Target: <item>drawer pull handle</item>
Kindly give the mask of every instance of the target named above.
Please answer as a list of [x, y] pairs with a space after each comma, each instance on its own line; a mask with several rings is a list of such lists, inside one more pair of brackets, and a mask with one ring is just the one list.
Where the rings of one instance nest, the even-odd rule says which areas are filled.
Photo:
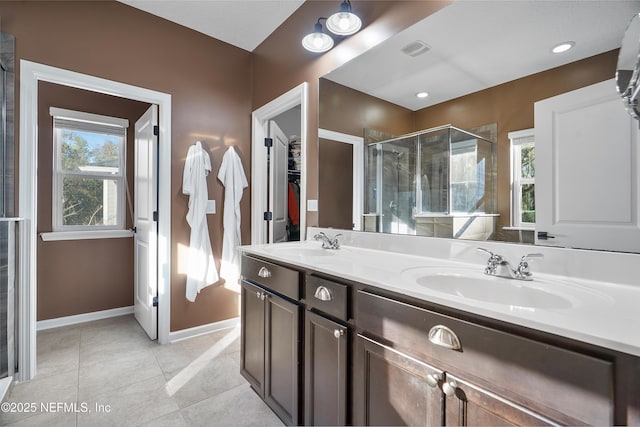
[[339, 338], [344, 335], [344, 330], [339, 329], [335, 329], [333, 333], [333, 334], [335, 338]]
[[454, 396], [457, 388], [457, 384], [455, 381], [451, 381], [443, 384], [442, 389], [446, 396], [450, 397]]
[[436, 325], [429, 330], [428, 337], [429, 341], [434, 344], [443, 347], [454, 350], [461, 350], [462, 346], [460, 341], [456, 334], [449, 328], [443, 325]]
[[428, 374], [426, 378], [426, 381], [429, 387], [433, 388], [437, 387], [439, 382], [441, 379], [441, 377], [439, 375], [435, 374]]
[[333, 298], [331, 291], [327, 288], [323, 286], [319, 286], [316, 290], [314, 294], [314, 297], [322, 301], [331, 301]]
[[261, 267], [258, 273], [258, 276], [264, 278], [268, 278], [272, 277], [272, 274], [270, 270], [263, 266], [264, 267]]

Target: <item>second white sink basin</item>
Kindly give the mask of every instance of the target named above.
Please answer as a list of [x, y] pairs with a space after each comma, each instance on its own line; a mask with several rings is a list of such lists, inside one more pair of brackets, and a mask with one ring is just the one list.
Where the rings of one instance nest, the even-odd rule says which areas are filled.
[[523, 281], [487, 275], [483, 273], [465, 269], [452, 269], [448, 272], [445, 267], [441, 269], [427, 268], [416, 268], [408, 269], [403, 272], [403, 279], [412, 281], [419, 286], [435, 292], [441, 293], [456, 297], [472, 300], [524, 309], [566, 309], [595, 302], [601, 304], [608, 300], [607, 296], [579, 286], [562, 282], [556, 283], [551, 283], [544, 280], [535, 278], [531, 281]]
[[498, 304], [522, 307], [553, 309], [560, 309], [573, 307], [571, 301], [565, 297], [536, 288], [525, 285], [521, 282], [511, 280], [507, 283], [495, 277], [472, 277], [456, 274], [435, 274], [417, 278], [416, 283], [436, 291], [450, 294], [465, 298]]

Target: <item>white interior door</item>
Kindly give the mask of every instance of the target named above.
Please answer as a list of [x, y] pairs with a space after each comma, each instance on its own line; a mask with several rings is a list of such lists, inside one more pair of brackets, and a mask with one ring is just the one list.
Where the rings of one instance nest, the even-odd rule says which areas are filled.
[[288, 138], [280, 128], [275, 121], [269, 121], [269, 137], [274, 142], [271, 151], [270, 184], [269, 210], [272, 212], [272, 218], [270, 230], [269, 242], [273, 243], [286, 241], [287, 239], [288, 197], [287, 166], [288, 168]]
[[[536, 177], [535, 189], [536, 211], [536, 244], [551, 245], [578, 248], [640, 252], [640, 182], [638, 172], [640, 161], [638, 146], [638, 122], [630, 117], [616, 91], [615, 80], [609, 80], [535, 103]], [[542, 241], [537, 234], [541, 231], [549, 233], [553, 238]]]
[[154, 219], [154, 214], [157, 210], [157, 155], [158, 141], [155, 132], [158, 122], [158, 108], [153, 104], [135, 124], [135, 151], [134, 206], [135, 227], [134, 264], [134, 307], [135, 317], [151, 339], [157, 339], [157, 306], [154, 306], [154, 301], [157, 297], [157, 223]]

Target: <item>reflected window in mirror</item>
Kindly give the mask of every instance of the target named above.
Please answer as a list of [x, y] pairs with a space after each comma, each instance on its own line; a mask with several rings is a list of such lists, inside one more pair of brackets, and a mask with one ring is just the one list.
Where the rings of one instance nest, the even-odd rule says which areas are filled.
[[528, 229], [533, 229], [535, 226], [535, 140], [533, 128], [521, 131], [513, 132], [509, 133], [509, 138], [511, 142], [511, 164], [512, 184], [511, 193], [512, 211], [511, 226], [515, 228]]

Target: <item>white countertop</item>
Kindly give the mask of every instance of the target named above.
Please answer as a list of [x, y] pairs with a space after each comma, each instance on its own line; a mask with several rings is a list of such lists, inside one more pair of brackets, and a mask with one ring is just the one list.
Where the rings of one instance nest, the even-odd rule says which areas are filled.
[[[432, 257], [349, 245], [351, 238], [347, 237], [340, 250], [322, 250], [319, 242], [312, 241], [246, 246], [239, 248], [242, 252], [267, 258], [394, 292], [460, 310], [573, 339], [630, 354], [640, 356], [640, 332], [636, 329], [640, 324], [640, 286], [592, 280], [581, 277], [567, 276], [537, 272], [534, 262], [531, 267], [534, 279], [530, 282], [491, 277], [483, 274], [484, 263], [480, 256], [477, 263], [456, 261], [446, 257]], [[415, 280], [425, 275], [468, 276], [480, 285], [492, 287], [486, 294], [474, 292], [478, 298], [470, 298], [431, 288]], [[509, 301], [510, 290], [496, 291], [500, 286], [527, 287], [526, 291], [531, 291], [532, 301]], [[487, 296], [491, 291], [496, 292], [496, 301]], [[534, 301], [538, 296], [543, 297], [541, 303]], [[501, 246], [491, 243], [491, 250]], [[434, 244], [442, 245], [443, 238]]]

